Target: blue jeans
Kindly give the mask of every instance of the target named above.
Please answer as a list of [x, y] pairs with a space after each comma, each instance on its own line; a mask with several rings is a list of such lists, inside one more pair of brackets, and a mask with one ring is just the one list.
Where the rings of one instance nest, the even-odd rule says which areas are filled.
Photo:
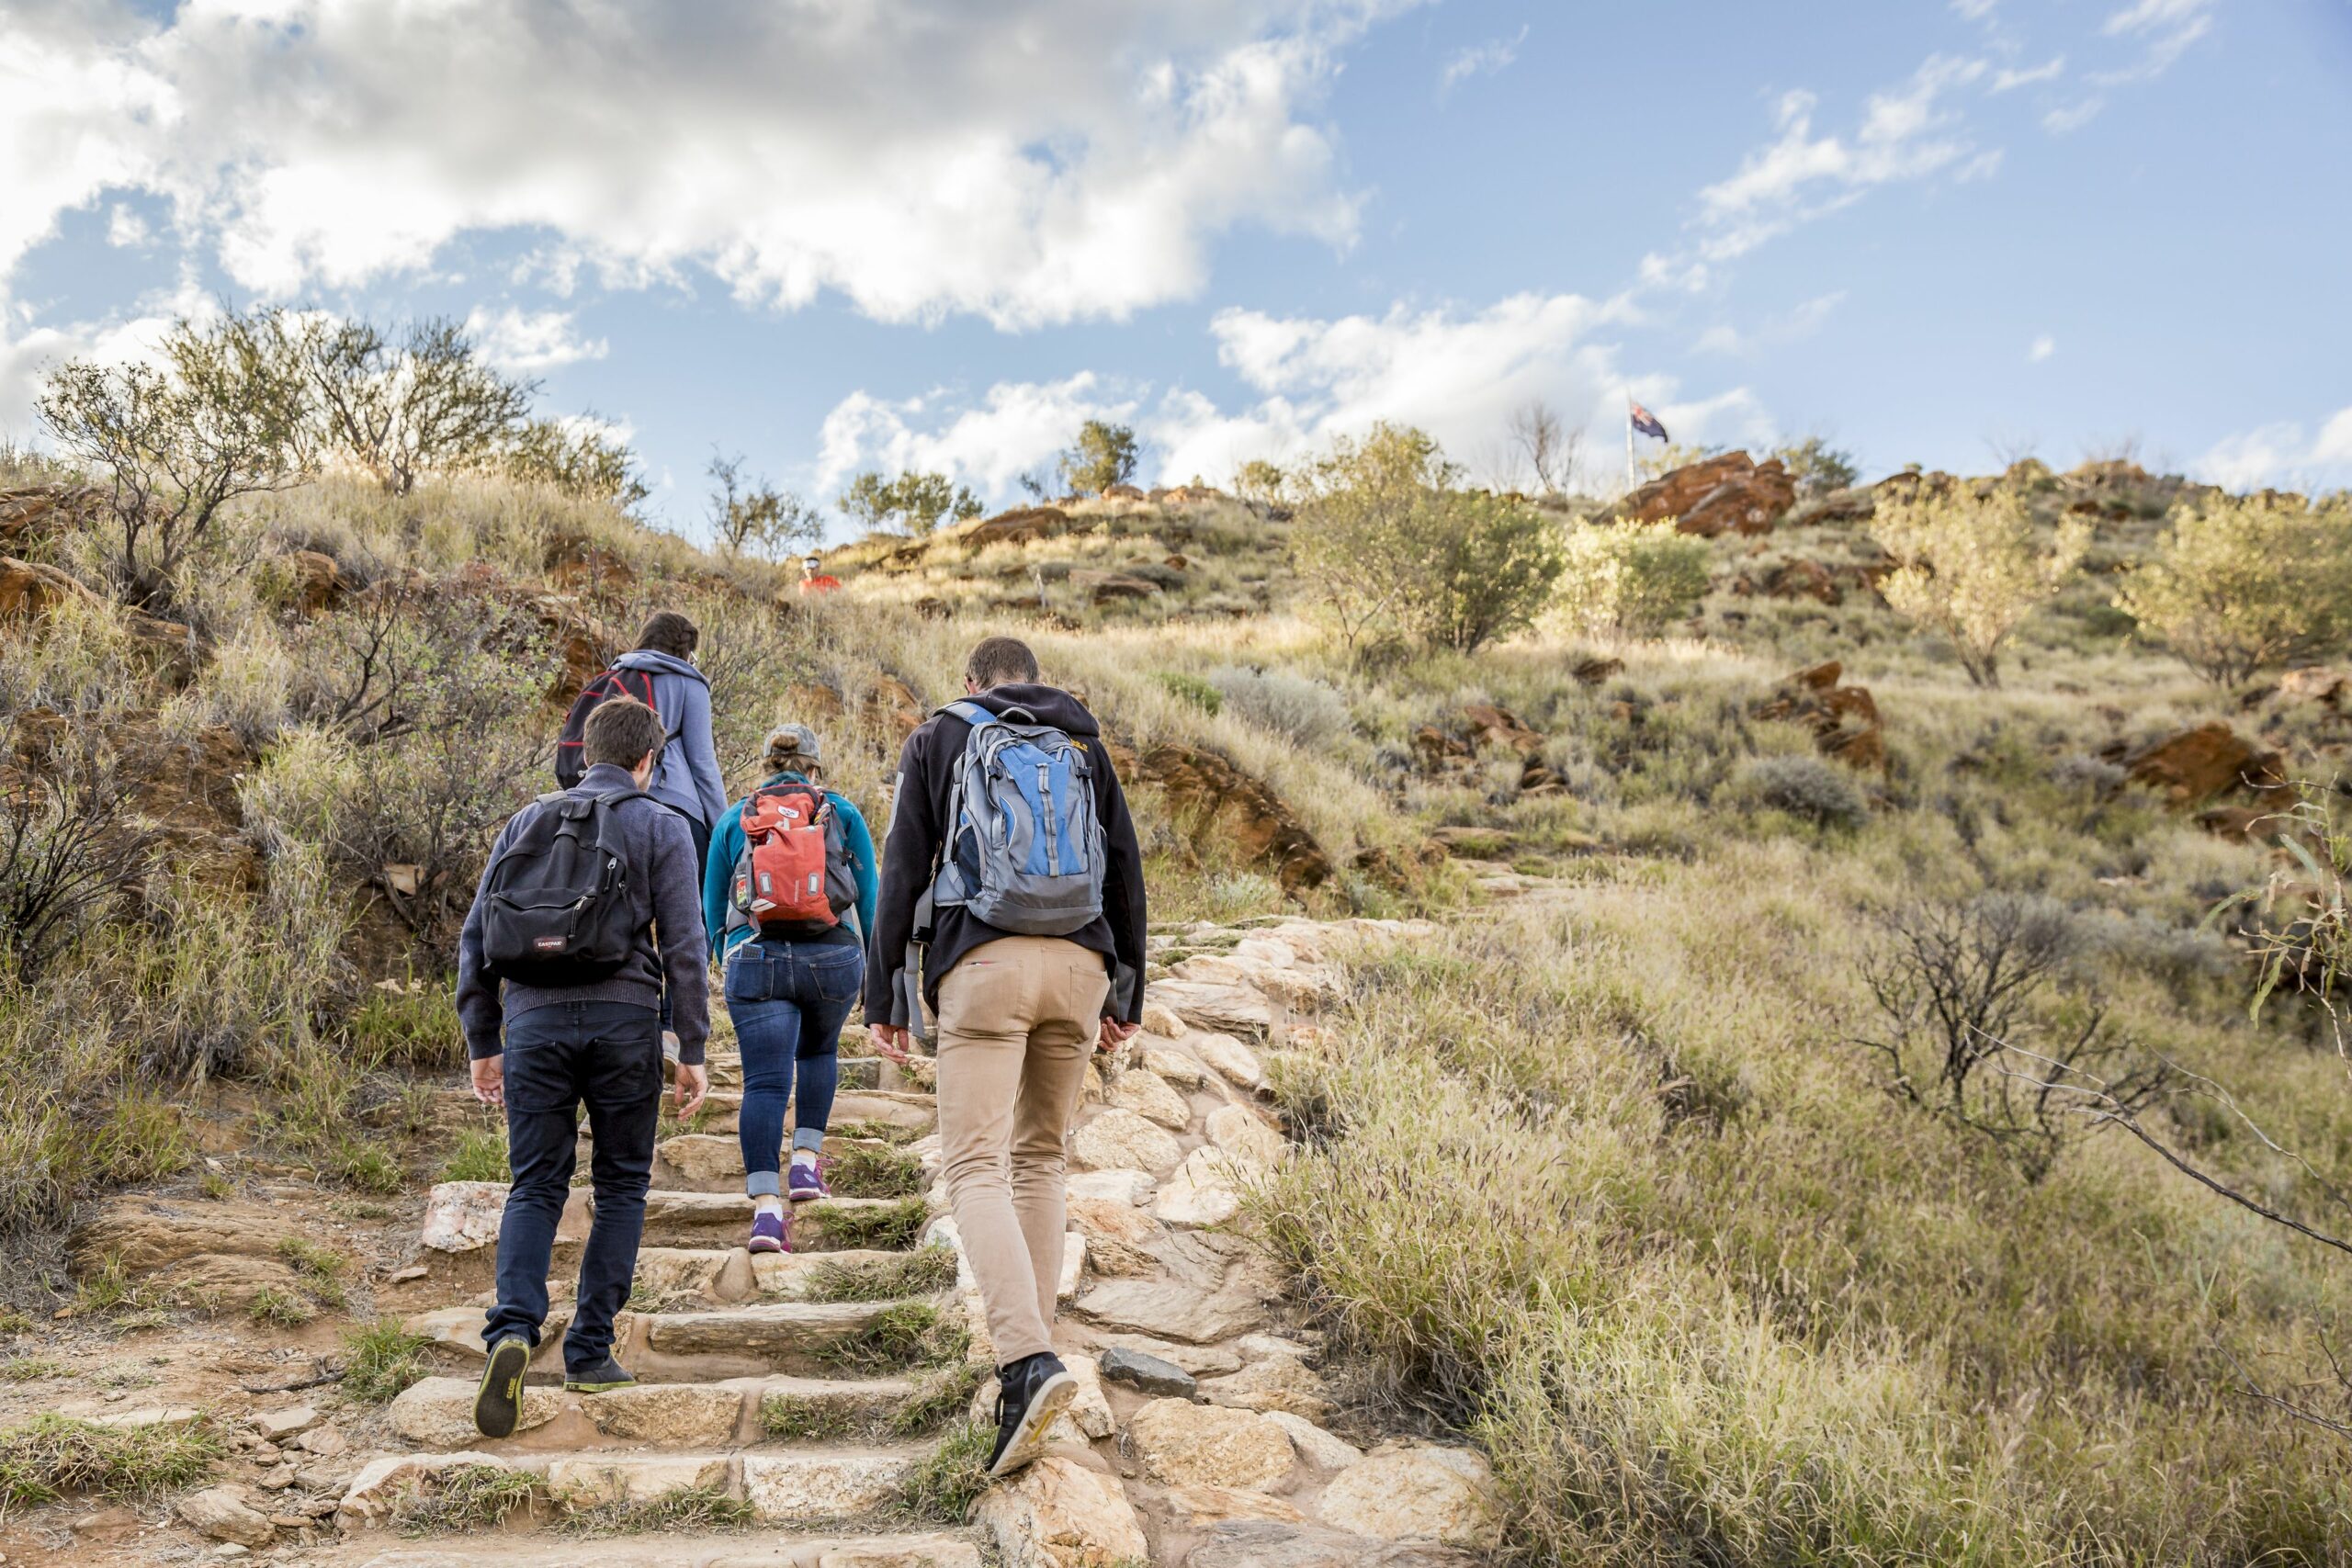
[[796, 1075], [793, 1146], [797, 1149], [820, 1150], [838, 1084], [838, 1043], [841, 1030], [863, 987], [865, 955], [855, 942], [789, 942], [754, 939], [739, 943], [726, 960], [724, 995], [739, 1043], [744, 1085], [738, 1127], [749, 1196], [777, 1196], [789, 1066]]
[[610, 1001], [562, 1003], [537, 1008], [506, 1021], [503, 1060], [512, 1182], [501, 1225], [497, 1254], [497, 1303], [488, 1311], [484, 1344], [519, 1334], [536, 1347], [548, 1307], [547, 1282], [555, 1235], [575, 1168], [578, 1109], [584, 1103], [593, 1134], [594, 1220], [582, 1258], [574, 1314], [563, 1345], [566, 1369], [576, 1373], [595, 1367], [611, 1350], [614, 1317], [629, 1296], [641, 1233], [663, 1081], [659, 1021], [653, 1009]]

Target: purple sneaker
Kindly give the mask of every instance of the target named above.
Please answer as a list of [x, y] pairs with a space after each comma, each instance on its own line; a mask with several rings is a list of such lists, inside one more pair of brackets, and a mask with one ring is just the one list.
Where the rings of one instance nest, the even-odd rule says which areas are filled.
[[747, 1247], [751, 1253], [786, 1253], [791, 1251], [788, 1224], [784, 1214], [762, 1211], [755, 1215]]
[[795, 1203], [831, 1197], [830, 1190], [822, 1176], [822, 1157], [816, 1163], [791, 1161], [787, 1176], [787, 1194]]

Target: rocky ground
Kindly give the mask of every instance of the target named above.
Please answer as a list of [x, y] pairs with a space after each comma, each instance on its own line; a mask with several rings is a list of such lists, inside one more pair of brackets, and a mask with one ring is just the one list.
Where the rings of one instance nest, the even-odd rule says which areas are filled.
[[[214, 1311], [113, 1312], [107, 1327], [61, 1320], [18, 1358], [38, 1374], [6, 1385], [0, 1420], [47, 1411], [122, 1426], [212, 1431], [225, 1449], [203, 1482], [167, 1496], [100, 1507], [68, 1498], [0, 1524], [5, 1562], [125, 1564], [228, 1560], [375, 1568], [628, 1562], [722, 1568], [913, 1565], [1413, 1565], [1468, 1562], [1495, 1534], [1484, 1463], [1469, 1450], [1383, 1438], [1342, 1410], [1241, 1217], [1242, 1189], [1286, 1153], [1263, 1096], [1265, 1064], [1338, 988], [1331, 958], [1345, 943], [1419, 939], [1428, 927], [1274, 919], [1161, 934], [1143, 1033], [1092, 1075], [1072, 1147], [1071, 1243], [1057, 1347], [1083, 1387], [1049, 1457], [962, 1510], [974, 1473], [967, 1416], [992, 1404], [984, 1324], [945, 1210], [927, 1073], [848, 1056], [835, 1122], [836, 1197], [797, 1210], [793, 1254], [754, 1258], [739, 1245], [750, 1220], [733, 1130], [737, 1063], [715, 1053], [712, 1101], [692, 1127], [664, 1130], [637, 1281], [616, 1348], [640, 1386], [598, 1397], [562, 1393], [558, 1337], [589, 1201], [583, 1187], [558, 1245], [555, 1311], [518, 1434], [493, 1444], [472, 1432], [470, 1412], [502, 1185], [447, 1182], [417, 1211], [354, 1204], [300, 1181], [232, 1199], [119, 1198], [76, 1235], [83, 1259], [110, 1258], [126, 1291]], [[407, 1326], [427, 1374], [379, 1406], [337, 1383], [349, 1360], [329, 1315], [276, 1330], [251, 1324], [253, 1303], [317, 1295], [326, 1284], [356, 1314]]]

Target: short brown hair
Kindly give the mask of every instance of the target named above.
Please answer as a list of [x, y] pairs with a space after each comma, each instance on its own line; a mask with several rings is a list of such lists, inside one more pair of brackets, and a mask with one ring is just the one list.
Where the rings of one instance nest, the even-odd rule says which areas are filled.
[[1023, 641], [1010, 637], [995, 636], [985, 638], [973, 649], [966, 667], [967, 679], [981, 689], [1012, 682], [1036, 682], [1040, 678], [1040, 668], [1034, 651]]
[[666, 736], [661, 721], [652, 709], [633, 698], [616, 695], [598, 705], [590, 715], [583, 731], [583, 761], [590, 766], [610, 763], [632, 771], [650, 754], [663, 745]]
[[698, 647], [699, 632], [695, 623], [682, 613], [664, 610], [652, 615], [643, 625], [637, 645], [638, 649], [660, 652], [682, 659], [691, 658]]

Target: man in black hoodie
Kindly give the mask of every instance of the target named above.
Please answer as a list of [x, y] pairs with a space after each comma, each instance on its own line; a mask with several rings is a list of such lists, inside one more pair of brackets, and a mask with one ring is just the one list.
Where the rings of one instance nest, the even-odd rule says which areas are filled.
[[[1040, 683], [1035, 655], [1016, 638], [987, 637], [967, 660], [966, 691], [980, 709], [1060, 729], [1086, 750], [1102, 840], [1102, 915], [1066, 937], [1019, 936], [989, 926], [957, 901], [932, 911], [922, 994], [937, 1014], [937, 1094], [945, 1175], [962, 1247], [981, 1292], [1000, 1374], [1000, 1431], [989, 1471], [1001, 1476], [1035, 1459], [1054, 1416], [1074, 1397], [1077, 1385], [1050, 1346], [1067, 1221], [1064, 1148], [1092, 1045], [1107, 1051], [1134, 1033], [1141, 1013], [1147, 921], [1141, 856], [1131, 818], [1094, 717], [1071, 694]], [[891, 1021], [920, 902], [932, 886], [956, 818], [955, 769], [974, 727], [952, 710], [940, 710], [910, 735], [902, 750], [867, 967], [865, 1008], [877, 1049], [898, 1062], [907, 1060], [909, 1030]]]

